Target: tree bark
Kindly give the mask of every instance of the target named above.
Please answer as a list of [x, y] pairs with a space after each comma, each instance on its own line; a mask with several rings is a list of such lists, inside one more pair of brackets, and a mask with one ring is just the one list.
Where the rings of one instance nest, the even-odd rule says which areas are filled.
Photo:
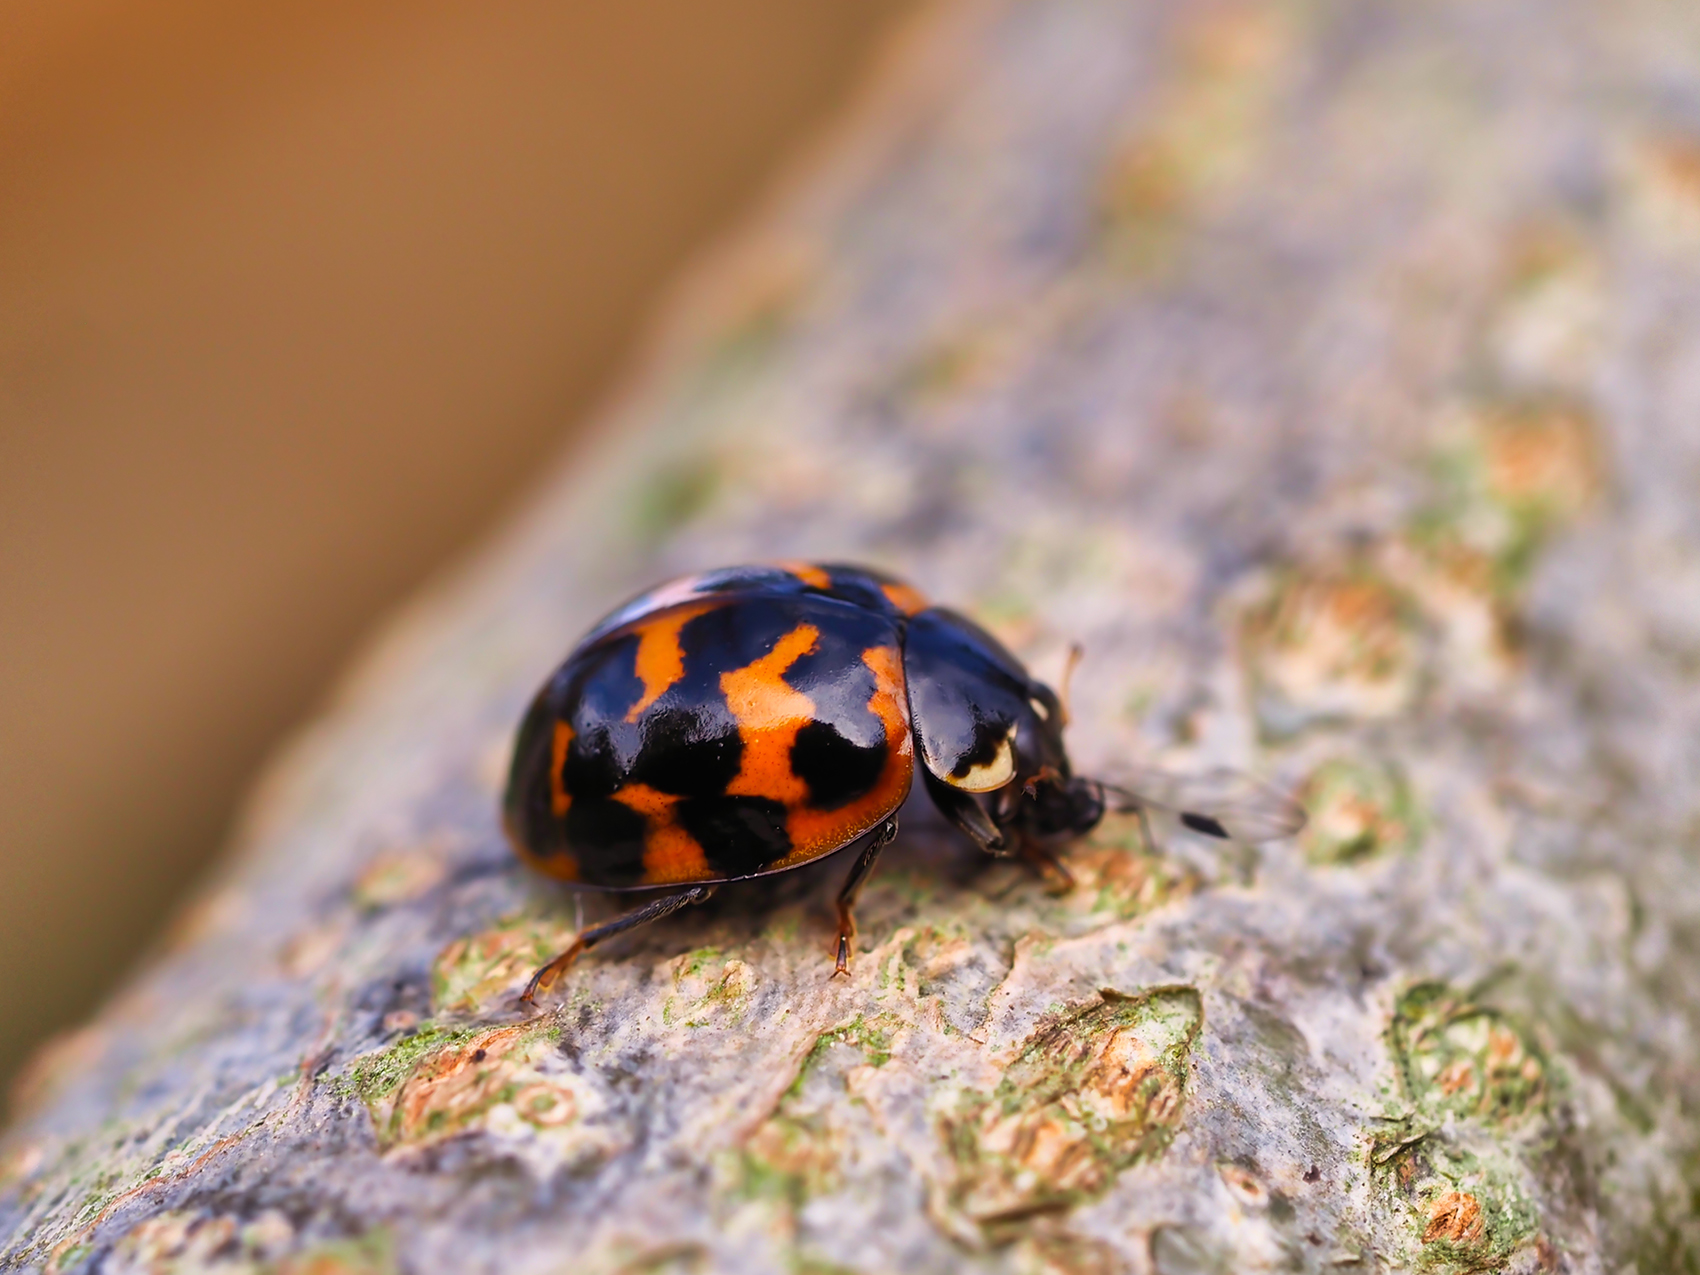
[[[1317, 3], [1013, 1], [948, 6], [911, 36], [813, 169], [695, 284], [591, 455], [546, 485], [514, 528], [396, 623], [320, 721], [271, 770], [227, 869], [122, 997], [36, 1063], [0, 1161], [0, 1267], [56, 1270], [793, 1271], [1695, 1270], [1700, 1264], [1700, 678], [1700, 9], [1680, 2]], [[665, 574], [722, 562], [809, 556], [873, 561], [989, 624], [1050, 680], [1080, 640], [1070, 747], [1086, 773], [1236, 766], [1303, 794], [1309, 828], [1249, 859], [1171, 830], [1154, 852], [1117, 819], [1070, 849], [1071, 893], [974, 854], [914, 804], [864, 894], [852, 977], [832, 980], [831, 902], [842, 860], [738, 888], [588, 956], [536, 1014], [514, 1000], [531, 967], [615, 905], [540, 882], [510, 856], [495, 811], [509, 734], [533, 688], [605, 607]]]

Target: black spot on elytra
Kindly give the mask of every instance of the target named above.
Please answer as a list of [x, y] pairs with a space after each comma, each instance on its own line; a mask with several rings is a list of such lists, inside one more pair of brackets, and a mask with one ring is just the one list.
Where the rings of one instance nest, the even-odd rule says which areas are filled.
[[647, 823], [641, 814], [620, 802], [607, 798], [581, 800], [576, 797], [564, 820], [566, 841], [579, 860], [582, 881], [588, 884], [608, 886], [629, 886], [639, 884], [644, 876], [643, 856]]
[[565, 679], [560, 705], [576, 720], [595, 721], [621, 718], [644, 694], [644, 683], [636, 676], [635, 665], [639, 638], [635, 633], [595, 645], [575, 655], [557, 676]]
[[862, 746], [844, 736], [835, 725], [824, 721], [812, 721], [799, 730], [790, 753], [791, 770], [808, 786], [810, 804], [819, 810], [837, 809], [865, 795], [874, 788], [883, 773], [888, 751], [883, 735], [873, 746]]
[[786, 810], [782, 803], [768, 798], [744, 796], [687, 798], [675, 810], [680, 823], [702, 847], [709, 863], [719, 875], [729, 878], [756, 874], [791, 851], [791, 842], [786, 825]]
[[690, 797], [705, 797], [721, 793], [738, 774], [744, 746], [736, 724], [722, 705], [711, 705], [702, 711], [658, 710], [645, 715], [642, 725], [642, 742], [631, 769], [631, 779], [665, 792]]

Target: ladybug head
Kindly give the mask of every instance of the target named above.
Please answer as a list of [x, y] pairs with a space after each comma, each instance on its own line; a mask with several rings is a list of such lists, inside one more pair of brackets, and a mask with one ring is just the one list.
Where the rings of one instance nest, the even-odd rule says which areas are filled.
[[994, 855], [1014, 853], [1024, 840], [1053, 841], [1079, 836], [1098, 824], [1105, 811], [1104, 790], [1095, 782], [1073, 776], [1063, 737], [1069, 719], [1065, 699], [1033, 677], [989, 635], [963, 617], [934, 608], [911, 621], [907, 656], [910, 701], [928, 790], [939, 810]]
[[1105, 796], [1098, 782], [1073, 775], [1062, 736], [1069, 719], [1065, 698], [1037, 681], [1030, 683], [1029, 705], [1033, 712], [1020, 721], [1012, 734], [1015, 767], [1011, 782], [994, 796], [989, 813], [997, 826], [1042, 841], [1073, 838], [1092, 830], [1105, 814]]

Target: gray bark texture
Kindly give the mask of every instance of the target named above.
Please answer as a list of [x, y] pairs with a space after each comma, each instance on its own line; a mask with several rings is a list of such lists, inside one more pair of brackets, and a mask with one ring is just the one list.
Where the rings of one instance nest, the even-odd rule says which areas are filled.
[[[0, 1267], [121, 1272], [732, 1272], [1697, 1271], [1700, 1265], [1700, 9], [1688, 0], [1146, 0], [986, 0], [937, 11], [894, 54], [863, 105], [774, 209], [701, 275], [589, 455], [542, 489], [510, 531], [401, 619], [261, 786], [232, 859], [147, 969], [88, 1027], [43, 1052], [0, 1153]], [[616, 903], [550, 886], [512, 859], [495, 815], [509, 735], [530, 692], [605, 607], [671, 572], [776, 556], [866, 559], [984, 620], [1050, 681], [1080, 640], [1070, 747], [1086, 773], [1235, 766], [1302, 795], [1309, 828], [1248, 858], [1171, 831], [1153, 853], [1117, 818], [1070, 849], [1071, 893], [974, 853], [914, 804], [865, 895], [852, 977], [829, 979], [837, 859], [718, 896], [586, 958], [534, 1014], [514, 1000], [528, 970]]]

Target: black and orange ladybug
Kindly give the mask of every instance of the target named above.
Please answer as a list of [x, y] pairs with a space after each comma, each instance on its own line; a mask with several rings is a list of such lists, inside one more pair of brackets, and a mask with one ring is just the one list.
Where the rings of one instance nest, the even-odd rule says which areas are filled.
[[[1063, 743], [1065, 705], [991, 635], [963, 615], [928, 603], [914, 588], [872, 569], [842, 564], [782, 563], [718, 569], [660, 585], [617, 609], [590, 632], [535, 696], [519, 727], [504, 804], [504, 824], [520, 856], [549, 876], [598, 890], [667, 889], [655, 901], [579, 935], [570, 948], [534, 974], [523, 995], [529, 1002], [583, 952], [604, 939], [707, 898], [718, 883], [783, 871], [863, 843], [839, 897], [835, 972], [846, 971], [854, 931], [852, 907], [881, 850], [891, 841], [917, 769], [934, 804], [957, 827], [991, 855], [1019, 854], [1040, 871], [1068, 879], [1054, 855], [1057, 844], [1091, 830], [1111, 807], [1141, 814], [1159, 802], [1073, 773]], [[1303, 817], [1270, 794], [1267, 800], [1226, 804], [1214, 811], [1176, 810], [1183, 823], [1206, 835], [1257, 840], [1291, 831]]]

